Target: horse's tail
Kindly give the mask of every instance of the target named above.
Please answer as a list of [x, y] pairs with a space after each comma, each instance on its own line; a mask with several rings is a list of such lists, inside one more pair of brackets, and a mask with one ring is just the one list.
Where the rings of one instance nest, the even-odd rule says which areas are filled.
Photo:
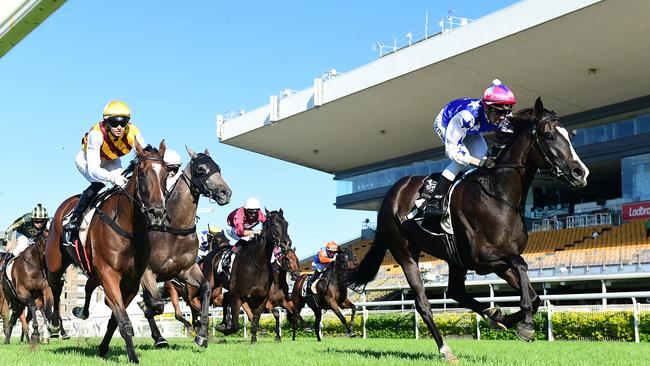
[[347, 277], [349, 287], [359, 287], [364, 285], [373, 280], [378, 272], [386, 252], [387, 247], [383, 241], [375, 239], [370, 245], [370, 249], [356, 268], [350, 273], [348, 279]]

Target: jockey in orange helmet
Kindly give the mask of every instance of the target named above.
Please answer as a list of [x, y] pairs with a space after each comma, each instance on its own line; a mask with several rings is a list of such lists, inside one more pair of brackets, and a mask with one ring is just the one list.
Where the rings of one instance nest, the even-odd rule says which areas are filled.
[[333, 241], [329, 241], [325, 247], [320, 249], [318, 253], [314, 256], [312, 265], [316, 271], [321, 272], [325, 270], [332, 263], [336, 260], [336, 256], [339, 250], [337, 243]]

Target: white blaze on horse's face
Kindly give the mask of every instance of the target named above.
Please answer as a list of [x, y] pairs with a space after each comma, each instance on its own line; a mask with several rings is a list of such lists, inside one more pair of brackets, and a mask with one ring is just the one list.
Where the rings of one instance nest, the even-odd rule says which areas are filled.
[[[160, 182], [161, 177], [162, 165], [163, 164], [154, 162], [153, 164], [152, 162], [152, 168], [154, 171], [156, 175]], [[160, 185], [161, 187], [161, 193], [164, 201], [165, 196], [164, 191], [166, 187], [166, 185]]]
[[[585, 186], [587, 182], [587, 178], [589, 174], [589, 170], [586, 166], [581, 160], [575, 150], [571, 142], [568, 132], [564, 127], [556, 126], [556, 128], [559, 132], [566, 140], [569, 145], [572, 156], [574, 163], [577, 163], [584, 173], [584, 177], [580, 177]], [[574, 176], [576, 178], [580, 178], [575, 176]]]

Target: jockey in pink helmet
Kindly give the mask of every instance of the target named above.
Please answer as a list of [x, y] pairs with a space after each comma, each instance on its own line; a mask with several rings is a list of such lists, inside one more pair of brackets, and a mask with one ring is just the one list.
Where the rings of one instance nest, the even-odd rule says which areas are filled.
[[[416, 201], [416, 207], [423, 212], [423, 217], [441, 216], [441, 202], [455, 178], [468, 164], [480, 167], [490, 168], [494, 166], [494, 158], [486, 157], [487, 145], [482, 134], [489, 132], [508, 129], [507, 118], [516, 102], [513, 92], [499, 80], [494, 79], [491, 86], [484, 91], [482, 99], [466, 98], [455, 100], [446, 105], [437, 116], [434, 123], [434, 130], [445, 146], [445, 153], [452, 161], [442, 173], [436, 185], [432, 175], [426, 178], [420, 191], [420, 196]], [[415, 215], [417, 210], [412, 213], [411, 217]]]

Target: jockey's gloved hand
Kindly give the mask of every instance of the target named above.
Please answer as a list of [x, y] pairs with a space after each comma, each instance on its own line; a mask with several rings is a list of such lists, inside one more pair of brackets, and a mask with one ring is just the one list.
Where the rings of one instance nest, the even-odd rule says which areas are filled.
[[122, 188], [126, 186], [127, 182], [127, 178], [122, 175], [122, 171], [121, 169], [117, 169], [117, 170], [111, 172], [109, 179], [114, 185], [122, 187]]
[[477, 166], [489, 169], [494, 167], [495, 165], [495, 159], [496, 158], [487, 156], [482, 159], [481, 158], [479, 165]]

